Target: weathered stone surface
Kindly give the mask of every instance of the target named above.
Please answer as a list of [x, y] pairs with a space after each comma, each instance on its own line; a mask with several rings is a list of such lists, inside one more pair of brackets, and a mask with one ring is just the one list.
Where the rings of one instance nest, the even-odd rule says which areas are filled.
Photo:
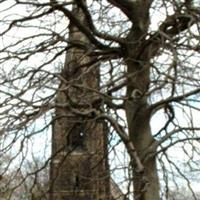
[[[72, 109], [78, 109], [78, 111], [82, 112], [86, 111], [92, 107], [92, 102], [96, 94], [91, 89], [98, 89], [99, 81], [98, 76], [99, 78], [98, 70], [95, 68], [87, 72], [87, 67], [80, 67], [91, 59], [83, 51], [74, 47], [67, 52], [65, 65], [61, 75], [65, 80], [61, 82], [56, 100], [56, 108], [55, 115], [53, 119], [52, 140], [52, 159], [50, 173], [50, 200], [105, 200], [110, 198], [109, 168], [107, 158], [107, 133], [104, 123], [95, 121], [95, 119], [85, 117], [78, 114]], [[69, 39], [78, 41], [88, 43], [87, 38], [72, 25], [71, 24]], [[73, 8], [76, 10], [76, 14], [84, 24], [85, 23], [83, 14], [79, 8]], [[82, 88], [74, 87], [76, 83], [85, 86]], [[82, 107], [79, 105], [85, 105]]]

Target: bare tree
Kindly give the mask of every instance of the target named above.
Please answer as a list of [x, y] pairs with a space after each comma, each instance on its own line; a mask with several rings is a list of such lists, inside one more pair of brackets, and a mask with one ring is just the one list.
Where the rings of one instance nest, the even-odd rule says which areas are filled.
[[[13, 191], [27, 180], [29, 176], [36, 174], [49, 165], [55, 154], [50, 154], [51, 137], [50, 139], [51, 126], [55, 119], [52, 114], [59, 110], [70, 110], [70, 114], [78, 119], [95, 122], [107, 121], [108, 134], [111, 171], [111, 176], [120, 168], [119, 176], [123, 177], [124, 192], [128, 198], [138, 200], [149, 200], [170, 199], [170, 191], [186, 186], [191, 193], [193, 199], [197, 199], [193, 185], [194, 181], [192, 177], [197, 176], [199, 169], [199, 153], [200, 125], [198, 120], [199, 110], [200, 77], [199, 58], [199, 33], [200, 5], [198, 1], [190, 0], [90, 0], [51, 0], [21, 0], [5, 1], [1, 0], [0, 4], [1, 30], [0, 58], [1, 106], [0, 120], [1, 124], [1, 153], [12, 155], [10, 161], [6, 168], [8, 171], [17, 166], [20, 171], [28, 159], [32, 160], [37, 153], [45, 155], [43, 167], [28, 173], [13, 187]], [[75, 48], [76, 52], [71, 71], [66, 71], [65, 55], [72, 55]], [[70, 27], [81, 36], [71, 40]], [[87, 83], [88, 76], [92, 76], [99, 81]], [[72, 96], [81, 92], [79, 102]], [[82, 12], [81, 16], [74, 11], [74, 6]], [[59, 94], [65, 94], [61, 101], [57, 101]], [[122, 145], [126, 154], [119, 153]], [[60, 120], [64, 123], [66, 116], [62, 115]], [[114, 165], [113, 157], [119, 161]], [[127, 159], [125, 163], [121, 163], [123, 159]]]

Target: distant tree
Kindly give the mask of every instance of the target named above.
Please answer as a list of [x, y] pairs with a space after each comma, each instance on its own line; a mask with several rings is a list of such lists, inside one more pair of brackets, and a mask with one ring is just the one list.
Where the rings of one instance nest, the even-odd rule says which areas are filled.
[[4, 159], [2, 159], [1, 164], [3, 161], [3, 164], [0, 169], [1, 174], [0, 189], [0, 199], [3, 200], [9, 199], [20, 200], [46, 200], [47, 198], [48, 185], [49, 177], [49, 171], [48, 167], [47, 167], [43, 169], [42, 167], [44, 164], [40, 159], [36, 159], [35, 162], [26, 162], [23, 167], [17, 169], [13, 168], [9, 170], [3, 167], [7, 167], [9, 166], [8, 162], [12, 159], [7, 156], [7, 157], [4, 156]]
[[[180, 190], [169, 191], [169, 200], [183, 200], [192, 199], [194, 198], [190, 191], [188, 191], [187, 187], [183, 187], [181, 188], [180, 189]], [[198, 200], [200, 199], [199, 193], [197, 191], [195, 195], [197, 196], [195, 198]]]
[[[200, 93], [199, 41], [200, 33], [200, 1], [190, 0], [74, 0], [69, 1], [61, 0], [13, 0], [9, 1], [1, 0], [0, 5], [0, 35], [1, 39], [0, 48], [0, 105], [0, 125], [2, 129], [1, 134], [0, 150], [3, 154], [8, 152], [12, 155], [7, 170], [14, 166], [19, 169], [23, 168], [27, 160], [36, 155], [37, 149], [45, 154], [44, 165], [39, 167], [42, 169], [48, 165], [51, 159], [49, 151], [50, 139], [51, 117], [57, 107], [61, 106], [68, 107], [74, 113], [96, 120], [104, 120], [108, 123], [111, 154], [115, 153], [121, 162], [123, 153], [119, 151], [119, 147], [124, 146], [128, 156], [126, 165], [114, 167], [111, 161], [112, 171], [123, 168], [125, 173], [123, 183], [126, 187], [127, 196], [136, 200], [149, 200], [170, 199], [169, 192], [171, 187], [179, 188], [186, 184], [192, 194], [192, 198], [196, 198], [192, 185], [192, 180], [187, 174], [188, 170], [198, 174], [200, 130], [199, 117]], [[89, 85], [77, 84], [76, 78], [83, 80], [87, 75], [87, 71], [70, 81], [61, 74], [64, 66], [64, 55], [73, 48], [79, 49], [91, 60], [83, 66], [77, 66], [76, 70], [83, 68], [100, 70], [100, 85], [98, 91]], [[69, 95], [70, 89], [93, 91], [96, 95], [95, 102], [87, 102], [80, 107], [72, 101], [62, 105], [56, 104], [55, 99], [59, 91], [60, 82], [66, 83], [65, 93]], [[88, 39], [89, 43], [85, 43], [80, 40], [73, 41], [69, 40], [69, 28], [71, 24]], [[73, 4], [81, 9], [86, 20], [84, 25], [81, 20], [72, 10]], [[24, 176], [33, 176], [30, 172]], [[40, 170], [33, 171], [36, 175]]]

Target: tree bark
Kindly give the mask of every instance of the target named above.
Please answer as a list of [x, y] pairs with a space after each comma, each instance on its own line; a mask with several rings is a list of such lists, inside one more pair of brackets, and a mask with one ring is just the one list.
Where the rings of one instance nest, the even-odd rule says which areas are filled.
[[141, 48], [141, 44], [145, 41], [146, 28], [142, 30], [138, 25], [138, 26], [132, 28], [129, 34], [126, 39], [126, 56], [124, 59], [127, 66], [127, 72], [128, 76], [127, 81], [127, 96], [128, 98], [125, 103], [125, 108], [128, 125], [129, 135], [130, 139], [133, 144], [138, 155], [144, 167], [144, 171], [142, 173], [137, 171], [137, 169], [134, 162], [133, 164], [133, 174], [134, 196], [135, 200], [160, 200], [159, 191], [159, 181], [157, 171], [156, 162], [156, 158], [151, 155], [156, 155], [156, 149], [150, 149], [154, 139], [152, 135], [150, 126], [151, 112], [148, 105], [147, 98], [146, 94], [148, 90], [150, 79], [150, 49], [140, 53]]
[[[148, 81], [148, 73], [144, 72], [140, 73], [143, 69], [133, 71], [136, 77], [128, 81], [127, 96], [130, 96], [129, 100], [126, 101], [125, 106], [127, 121], [128, 121], [129, 135], [131, 141], [134, 145], [136, 151], [144, 167], [144, 172], [138, 172], [134, 162], [133, 164], [133, 172], [134, 192], [135, 200], [160, 200], [159, 193], [159, 183], [156, 164], [156, 160], [154, 156], [156, 152], [156, 149], [149, 149], [151, 145], [154, 141], [154, 139], [151, 133], [150, 125], [150, 121], [151, 115], [150, 111], [148, 108], [147, 100], [145, 96], [145, 92], [147, 87]], [[132, 73], [132, 69], [139, 67], [134, 65], [128, 65], [128, 69], [129, 73]]]

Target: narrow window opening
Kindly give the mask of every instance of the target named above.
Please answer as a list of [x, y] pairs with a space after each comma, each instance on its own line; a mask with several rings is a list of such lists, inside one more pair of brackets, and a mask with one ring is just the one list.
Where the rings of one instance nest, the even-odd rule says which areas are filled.
[[73, 174], [73, 180], [72, 184], [73, 186], [73, 190], [76, 191], [80, 190], [80, 178], [78, 174]]
[[85, 142], [85, 136], [86, 138], [83, 128], [84, 127], [80, 125], [76, 127], [69, 133], [67, 140], [68, 140], [68, 145], [71, 149], [76, 150], [84, 150], [86, 149]]
[[82, 150], [80, 149], [84, 149], [85, 145], [84, 144], [84, 133], [82, 132], [78, 132], [72, 136], [72, 143], [71, 144], [72, 148]]

